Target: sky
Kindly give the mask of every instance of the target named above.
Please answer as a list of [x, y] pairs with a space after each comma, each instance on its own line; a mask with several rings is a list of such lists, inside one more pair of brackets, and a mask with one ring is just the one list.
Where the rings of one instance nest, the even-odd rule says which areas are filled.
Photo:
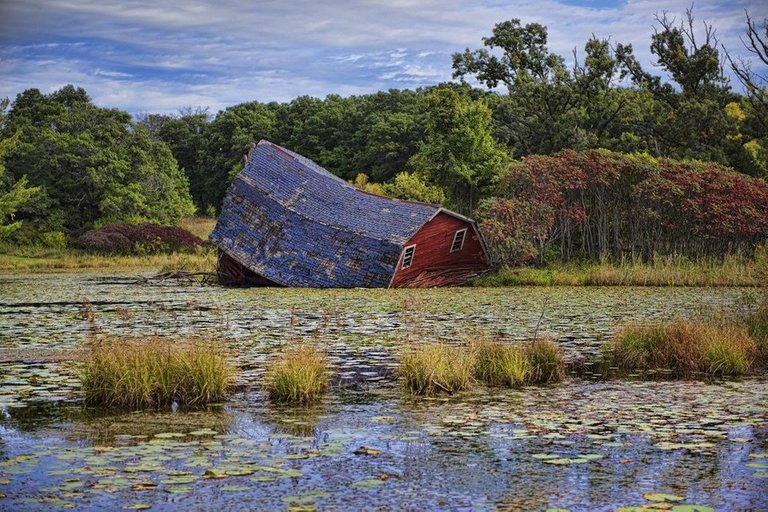
[[[32, 86], [48, 94], [69, 83], [85, 88], [97, 105], [123, 109], [135, 114], [152, 112], [172, 114], [185, 107], [208, 107], [211, 113], [244, 101], [288, 101], [299, 96], [352, 95], [432, 85], [452, 79], [451, 55], [466, 48], [477, 49], [496, 23], [518, 17], [523, 24], [537, 22], [549, 27], [549, 50], [571, 61], [573, 48], [581, 50], [591, 34], [618, 43], [631, 43], [641, 64], [652, 71], [655, 61], [649, 49], [656, 13], [682, 18], [691, 0], [483, 0], [360, 0], [0, 0], [0, 98], [14, 96]], [[768, 3], [764, 0], [697, 0], [694, 6], [695, 27], [703, 30], [703, 20], [712, 24], [719, 40], [735, 55], [749, 56], [739, 39], [745, 34], [745, 9], [758, 21], [768, 17]]]

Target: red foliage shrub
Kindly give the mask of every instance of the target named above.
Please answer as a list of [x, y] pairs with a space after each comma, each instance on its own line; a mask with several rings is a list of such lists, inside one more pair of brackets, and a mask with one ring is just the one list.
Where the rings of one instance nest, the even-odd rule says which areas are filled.
[[[554, 156], [532, 156], [512, 165], [499, 183], [498, 196], [480, 209], [479, 215], [482, 226], [492, 245], [503, 247], [511, 236], [527, 240], [542, 251], [545, 244], [558, 248], [563, 258], [616, 259], [623, 257], [650, 259], [654, 254], [679, 254], [691, 257], [720, 257], [735, 251], [750, 253], [756, 245], [768, 239], [768, 184], [761, 180], [743, 175], [719, 164], [653, 158], [646, 155], [626, 155], [602, 150], [580, 151], [568, 150]], [[518, 201], [518, 213], [505, 211], [514, 206], [509, 200]], [[541, 213], [534, 215], [525, 212], [530, 207]]]
[[135, 225], [131, 224], [111, 224], [86, 232], [75, 240], [74, 245], [81, 249], [94, 252], [115, 253], [148, 253], [175, 250], [191, 249], [202, 244], [202, 240], [189, 232], [179, 227], [169, 226], [162, 226], [148, 223]]

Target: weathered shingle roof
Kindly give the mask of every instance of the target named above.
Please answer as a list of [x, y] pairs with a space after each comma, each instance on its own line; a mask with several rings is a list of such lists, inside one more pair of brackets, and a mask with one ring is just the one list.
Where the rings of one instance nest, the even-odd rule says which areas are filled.
[[231, 256], [251, 270], [279, 284], [290, 286], [336, 287], [386, 287], [392, 277], [403, 245], [440, 210], [440, 206], [394, 200], [361, 192], [308, 159], [263, 140], [252, 150], [245, 168], [235, 179], [224, 202], [221, 215], [210, 239]]

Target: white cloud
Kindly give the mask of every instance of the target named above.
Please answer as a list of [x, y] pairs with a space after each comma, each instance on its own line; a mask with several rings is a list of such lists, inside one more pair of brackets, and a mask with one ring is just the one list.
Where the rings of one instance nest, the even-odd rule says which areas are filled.
[[[648, 68], [655, 62], [649, 48], [655, 13], [667, 10], [670, 16], [682, 17], [691, 0], [628, 0], [613, 7], [593, 8], [555, 1], [371, 0], [348, 2], [218, 0], [214, 2], [193, 0], [27, 0], [20, 2], [0, 2], [0, 97], [12, 96], [29, 86], [47, 90], [70, 82], [86, 88], [97, 103], [136, 111], [173, 111], [187, 105], [209, 106], [214, 110], [250, 99], [286, 101], [299, 95], [361, 94], [391, 87], [415, 87], [450, 79], [452, 52], [481, 47], [481, 38], [490, 34], [494, 24], [514, 17], [525, 23], [538, 22], [549, 27], [549, 49], [569, 59], [574, 48], [581, 50], [589, 36], [610, 37], [613, 42], [632, 43], [639, 61]], [[712, 22], [721, 43], [738, 54], [747, 55], [738, 39], [744, 30], [744, 8], [749, 9], [757, 20], [768, 15], [768, 8], [750, 0], [731, 1], [697, 0], [694, 9], [697, 19]]]

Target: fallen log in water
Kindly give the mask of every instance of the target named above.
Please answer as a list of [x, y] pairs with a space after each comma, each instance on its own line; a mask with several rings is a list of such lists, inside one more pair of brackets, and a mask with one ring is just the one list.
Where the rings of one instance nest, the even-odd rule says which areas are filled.
[[133, 284], [139, 284], [162, 283], [175, 280], [187, 283], [198, 283], [202, 286], [216, 282], [217, 276], [216, 272], [196, 271], [192, 272], [188, 271], [170, 271], [168, 272], [163, 272], [153, 276], [141, 276]]

